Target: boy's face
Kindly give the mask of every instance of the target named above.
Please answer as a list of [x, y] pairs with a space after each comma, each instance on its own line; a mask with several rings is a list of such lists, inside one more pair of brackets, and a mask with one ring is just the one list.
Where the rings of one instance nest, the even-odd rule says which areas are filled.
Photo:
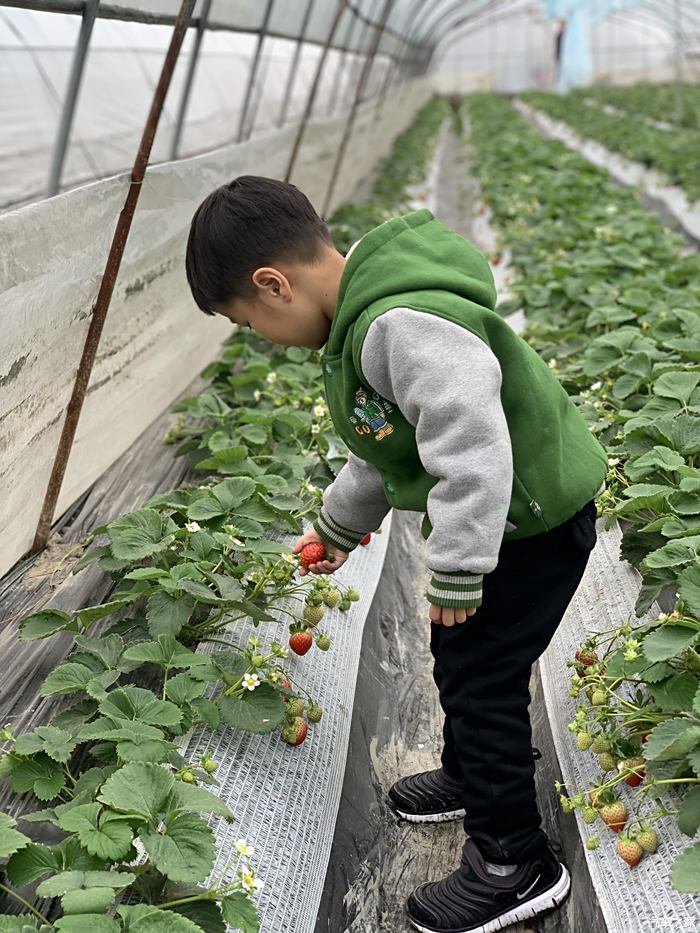
[[217, 307], [217, 312], [243, 327], [248, 325], [266, 339], [283, 345], [320, 349], [328, 339], [334, 314], [340, 280], [345, 261], [339, 253], [330, 250], [321, 262], [312, 264], [286, 262], [257, 269], [251, 277], [256, 292], [249, 298], [237, 297]]

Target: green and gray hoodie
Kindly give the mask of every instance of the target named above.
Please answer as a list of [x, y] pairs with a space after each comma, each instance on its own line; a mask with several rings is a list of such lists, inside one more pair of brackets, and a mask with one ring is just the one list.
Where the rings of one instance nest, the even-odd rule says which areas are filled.
[[496, 297], [492, 274], [484, 256], [425, 208], [391, 220], [370, 231], [350, 251], [341, 281], [337, 306], [322, 361], [326, 398], [336, 431], [349, 448], [348, 461], [324, 493], [323, 505], [313, 527], [325, 541], [350, 552], [367, 532], [375, 530], [391, 507], [425, 513], [421, 530], [427, 541], [427, 564], [433, 575], [426, 597], [434, 604], [451, 607], [480, 606], [483, 574], [494, 570], [502, 542], [536, 535], [562, 524], [604, 488], [607, 465], [606, 453], [547, 364], [494, 310]]

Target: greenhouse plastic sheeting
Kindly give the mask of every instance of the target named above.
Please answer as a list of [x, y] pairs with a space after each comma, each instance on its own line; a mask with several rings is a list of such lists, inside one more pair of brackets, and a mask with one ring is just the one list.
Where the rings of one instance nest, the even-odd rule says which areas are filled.
[[[181, 752], [188, 761], [196, 762], [205, 751], [221, 763], [215, 777], [219, 784], [216, 794], [231, 808], [237, 820], [233, 825], [213, 818], [218, 853], [211, 877], [221, 876], [226, 865], [225, 881], [235, 877], [235, 841], [242, 838], [255, 847], [251, 862], [265, 885], [255, 899], [261, 918], [261, 933], [312, 933], [325, 880], [343, 782], [364, 623], [381, 576], [391, 525], [391, 511], [367, 547], [358, 547], [333, 578], [360, 591], [361, 598], [346, 612], [328, 608], [319, 628], [331, 634], [332, 645], [326, 653], [314, 647], [303, 657], [290, 656], [284, 663], [294, 679], [324, 708], [321, 723], [310, 726], [309, 737], [298, 747], [287, 746], [277, 732], [259, 736], [225, 727], [214, 731], [198, 727], [183, 739]], [[241, 645], [250, 634], [260, 637], [263, 645], [280, 638], [280, 623], [247, 623], [222, 636]], [[222, 645], [199, 645], [198, 654], [221, 650]], [[289, 599], [282, 606], [300, 612], [300, 602]], [[278, 537], [291, 545], [296, 537]], [[280, 621], [288, 622], [290, 617], [280, 615]]]
[[[56, 518], [79, 497], [216, 354], [231, 325], [223, 319], [205, 317], [194, 305], [184, 275], [184, 247], [192, 214], [199, 201], [216, 186], [240, 174], [251, 172], [282, 178], [295, 131], [288, 129], [197, 157], [152, 168], [147, 174], [101, 341], [56, 512]], [[121, 175], [0, 216], [0, 298], [3, 320], [3, 339], [0, 345], [0, 387], [3, 399], [0, 426], [0, 519], [4, 532], [0, 541], [0, 575], [6, 572], [31, 545], [110, 241], [128, 186], [128, 177]], [[373, 104], [361, 108], [336, 189], [335, 205], [349, 197], [355, 186], [390, 149], [393, 138], [406, 127], [431, 93], [427, 83], [418, 79], [386, 107], [378, 133]], [[309, 125], [293, 180], [320, 207], [345, 122], [338, 120]]]
[[[540, 661], [541, 678], [562, 778], [571, 793], [590, 787], [599, 778], [600, 770], [595, 754], [578, 752], [567, 722], [573, 719], [577, 701], [568, 695], [571, 671], [566, 665], [588, 632], [609, 630], [626, 620], [642, 622], [658, 616], [660, 609], [656, 602], [640, 620], [635, 620], [634, 607], [640, 586], [640, 576], [631, 565], [620, 560], [621, 531], [617, 523], [605, 532], [603, 518], [597, 522], [598, 539], [581, 583], [547, 650]], [[599, 833], [600, 847], [592, 851], [583, 847], [591, 879], [609, 931], [693, 933], [700, 928], [700, 898], [680, 893], [671, 888], [668, 876], [671, 862], [692, 841], [680, 832], [675, 819], [669, 817], [659, 825], [660, 847], [654, 858], [646, 858], [632, 871], [625, 870], [615, 850], [616, 835]], [[596, 833], [596, 826], [586, 826], [579, 809], [576, 818], [583, 838]], [[638, 808], [643, 816], [656, 809], [654, 800], [648, 800]], [[674, 809], [679, 801], [671, 799], [670, 806]]]

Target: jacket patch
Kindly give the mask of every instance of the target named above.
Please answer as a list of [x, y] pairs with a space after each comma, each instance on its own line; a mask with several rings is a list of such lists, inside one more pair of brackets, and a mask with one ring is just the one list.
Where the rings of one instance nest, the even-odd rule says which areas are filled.
[[393, 410], [393, 406], [376, 392], [370, 393], [363, 386], [359, 386], [355, 393], [355, 399], [354, 416], [350, 415], [350, 420], [355, 427], [355, 431], [360, 435], [368, 435], [374, 432], [374, 440], [379, 441], [392, 433], [394, 429], [391, 423], [385, 417]]

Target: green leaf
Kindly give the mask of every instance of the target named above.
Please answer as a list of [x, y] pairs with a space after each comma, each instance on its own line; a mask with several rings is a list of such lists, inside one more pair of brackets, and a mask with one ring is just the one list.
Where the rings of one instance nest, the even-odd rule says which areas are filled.
[[76, 833], [80, 842], [89, 853], [103, 860], [114, 862], [126, 857], [130, 850], [134, 833], [125, 821], [106, 811], [100, 816], [101, 807], [99, 803], [89, 803], [72, 809], [59, 819], [59, 826], [67, 832]]
[[682, 832], [687, 835], [693, 837], [700, 826], [700, 786], [696, 786], [691, 788], [682, 800], [677, 816], [678, 825]]
[[161, 634], [177, 635], [189, 620], [195, 607], [195, 600], [188, 594], [180, 597], [172, 595], [163, 589], [159, 589], [149, 597], [147, 602], [146, 617], [148, 621], [149, 631], [154, 638]]
[[655, 701], [664, 711], [681, 711], [690, 709], [700, 682], [697, 676], [689, 672], [683, 672], [674, 675], [667, 679], [656, 683], [649, 683], [647, 686]]
[[700, 632], [689, 627], [667, 624], [659, 627], [643, 639], [643, 650], [645, 655], [649, 660], [654, 662], [667, 660], [678, 655], [700, 638]]
[[77, 624], [73, 622], [73, 617], [65, 612], [55, 609], [47, 609], [30, 615], [21, 620], [19, 624], [20, 630], [20, 638], [24, 640], [34, 640], [48, 637], [59, 631], [67, 629], [77, 631]]
[[170, 700], [179, 705], [181, 705], [201, 696], [206, 688], [206, 683], [194, 679], [188, 674], [183, 672], [173, 677], [169, 678], [166, 684], [165, 689], [166, 694]]
[[40, 883], [37, 887], [37, 894], [42, 897], [51, 897], [62, 896], [70, 891], [86, 890], [93, 888], [107, 888], [115, 890], [121, 889], [133, 883], [136, 879], [136, 875], [128, 872], [104, 871], [66, 871], [58, 874]]
[[657, 395], [677, 399], [682, 405], [687, 406], [691, 396], [700, 381], [700, 374], [692, 372], [679, 372], [667, 372], [660, 376], [655, 382], [653, 386], [653, 392]]
[[641, 456], [629, 461], [625, 464], [625, 472], [635, 483], [655, 470], [662, 470], [666, 472], [674, 472], [685, 464], [684, 458], [667, 447], [655, 446], [651, 450]]
[[104, 784], [97, 799], [120, 812], [137, 814], [152, 822], [157, 820], [159, 816], [164, 810], [175, 779], [171, 772], [157, 764], [134, 762], [126, 765], [114, 773]]
[[93, 887], [67, 892], [61, 899], [62, 907], [65, 915], [106, 913], [112, 905], [115, 899], [114, 889], [101, 887]]
[[48, 675], [41, 688], [41, 696], [69, 693], [85, 689], [88, 683], [94, 677], [94, 672], [85, 665], [75, 662], [67, 662], [57, 667]]
[[678, 717], [661, 722], [651, 731], [645, 744], [645, 757], [649, 760], [666, 760], [681, 757], [692, 751], [700, 742], [700, 724], [684, 717]]
[[134, 561], [148, 557], [164, 549], [170, 543], [173, 532], [177, 531], [177, 525], [168, 517], [153, 509], [144, 508], [122, 516], [111, 522], [107, 529], [111, 542], [112, 553], [118, 559]]
[[178, 725], [182, 718], [182, 713], [179, 708], [170, 702], [158, 699], [150, 690], [134, 686], [114, 689], [100, 705], [99, 710], [101, 715], [117, 719], [138, 721], [149, 724], [168, 727]]
[[86, 629], [95, 622], [134, 602], [139, 595], [135, 593], [128, 597], [115, 600], [92, 607], [88, 607], [80, 610], [76, 613], [76, 618], [80, 625]]
[[215, 842], [212, 830], [202, 818], [192, 813], [182, 813], [169, 820], [161, 833], [142, 828], [140, 832], [140, 838], [155, 868], [173, 881], [201, 881], [208, 875], [213, 866], [215, 854]]
[[235, 817], [229, 807], [218, 797], [207, 789], [180, 781], [175, 781], [168, 806], [170, 811], [190, 811], [200, 813], [211, 813], [223, 817], [230, 822], [235, 821]]
[[0, 858], [5, 858], [12, 855], [27, 846], [31, 843], [31, 839], [22, 833], [14, 829], [16, 822], [12, 817], [4, 813], [0, 813]]
[[120, 928], [118, 923], [114, 919], [103, 914], [78, 914], [60, 918], [54, 922], [54, 926], [63, 933], [120, 933]]
[[644, 566], [653, 569], [665, 567], [675, 567], [693, 560], [697, 557], [700, 546], [700, 535], [679, 539], [675, 539], [648, 555], [644, 560]]
[[118, 912], [124, 920], [124, 933], [202, 933], [202, 928], [176, 911], [164, 910], [152, 905], [137, 905], [131, 906], [123, 905], [118, 908]]
[[32, 842], [22, 850], [17, 852], [8, 862], [6, 868], [8, 877], [14, 886], [20, 887], [33, 882], [45, 874], [63, 869], [61, 853], [54, 847]]
[[[173, 912], [179, 914], [195, 924], [205, 933], [227, 933], [227, 929], [223, 919], [219, 905], [208, 899], [181, 904], [172, 908]], [[204, 889], [191, 886], [189, 887], [176, 888], [172, 896], [176, 898], [191, 896], [197, 893], [203, 893]]]
[[220, 716], [218, 708], [214, 702], [205, 698], [199, 698], [191, 701], [190, 705], [199, 715], [204, 723], [211, 729], [217, 729], [220, 724]]
[[50, 801], [64, 788], [66, 781], [66, 776], [61, 766], [43, 753], [38, 753], [33, 759], [17, 762], [13, 770], [11, 778], [12, 789], [17, 793], [23, 793], [32, 790], [37, 798], [43, 801]]
[[672, 885], [676, 890], [685, 893], [700, 893], [700, 841], [683, 850], [675, 860], [671, 868], [670, 877]]
[[697, 616], [700, 616], [700, 565], [696, 563], [683, 570], [678, 579], [678, 595], [687, 605], [690, 612]]
[[28, 915], [24, 914], [19, 916], [15, 915], [0, 915], [0, 933], [37, 933], [37, 921], [32, 920]]
[[100, 660], [106, 669], [116, 668], [124, 649], [124, 641], [118, 634], [108, 634], [101, 637], [92, 637], [80, 635], [75, 635], [75, 642], [83, 651], [92, 655]]
[[188, 506], [187, 515], [190, 520], [203, 521], [207, 521], [225, 514], [226, 510], [216, 498], [211, 493], [206, 492], [196, 499]]
[[259, 933], [260, 922], [257, 910], [250, 898], [242, 892], [238, 891], [222, 899], [221, 904], [222, 913], [225, 921], [230, 929], [244, 933]]
[[35, 730], [36, 734], [42, 741], [43, 749], [49, 757], [58, 762], [63, 763], [67, 762], [76, 746], [77, 742], [68, 732], [54, 726], [51, 725], [47, 726], [40, 726]]
[[218, 704], [222, 720], [228, 724], [245, 731], [262, 734], [272, 731], [283, 722], [286, 713], [285, 705], [277, 691], [268, 684], [263, 683], [252, 691], [247, 691], [243, 697], [227, 696], [221, 696]]
[[124, 652], [124, 657], [129, 660], [155, 663], [165, 667], [179, 667], [186, 668], [196, 665], [205, 663], [204, 659], [180, 644], [171, 634], [160, 634], [156, 641], [140, 643], [130, 647]]

